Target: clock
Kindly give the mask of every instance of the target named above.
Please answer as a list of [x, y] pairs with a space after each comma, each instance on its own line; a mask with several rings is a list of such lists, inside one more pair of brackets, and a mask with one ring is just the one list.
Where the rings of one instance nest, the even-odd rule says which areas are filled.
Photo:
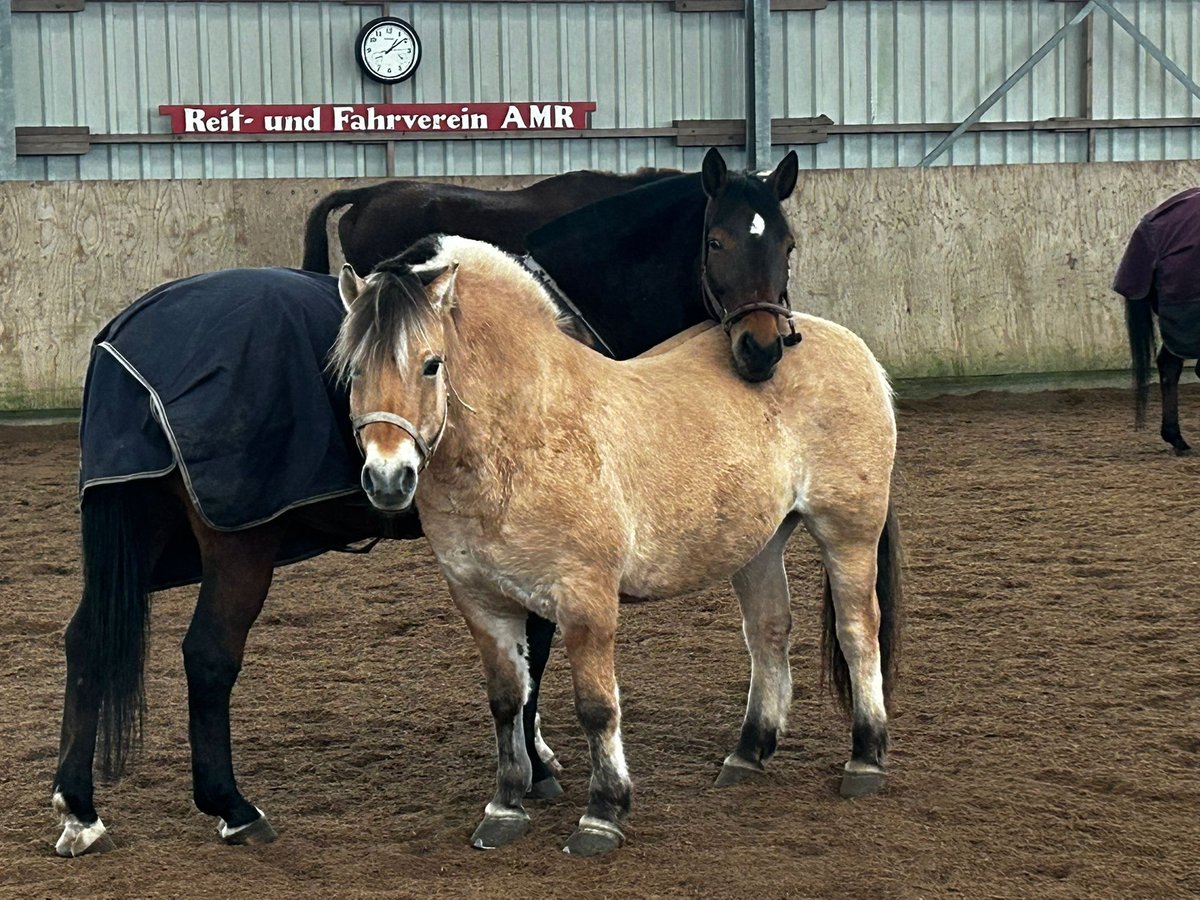
[[360, 31], [356, 40], [356, 57], [359, 65], [368, 77], [385, 84], [398, 83], [412, 76], [421, 62], [421, 43], [415, 30], [407, 21], [391, 16], [383, 16], [367, 22]]

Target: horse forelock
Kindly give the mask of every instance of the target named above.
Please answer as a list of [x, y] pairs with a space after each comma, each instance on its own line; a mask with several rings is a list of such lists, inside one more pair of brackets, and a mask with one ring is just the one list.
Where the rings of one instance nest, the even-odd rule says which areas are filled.
[[711, 215], [716, 215], [730, 209], [737, 209], [740, 204], [750, 209], [750, 216], [746, 218], [749, 224], [755, 215], [762, 217], [764, 229], [787, 234], [791, 232], [780, 202], [771, 187], [762, 179], [753, 174], [729, 172], [727, 185]]
[[365, 280], [363, 292], [351, 307], [341, 327], [330, 361], [331, 369], [343, 384], [356, 372], [372, 375], [391, 363], [402, 369], [407, 365], [407, 348], [414, 335], [426, 343], [430, 343], [430, 326], [439, 318], [413, 266], [397, 257], [380, 264]]

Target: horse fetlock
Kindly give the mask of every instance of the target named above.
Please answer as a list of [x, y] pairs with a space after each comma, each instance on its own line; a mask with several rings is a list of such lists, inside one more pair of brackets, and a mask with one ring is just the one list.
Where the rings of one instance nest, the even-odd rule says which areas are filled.
[[855, 720], [852, 726], [852, 739], [853, 743], [852, 762], [882, 769], [886, 764], [889, 745], [889, 737], [886, 724], [863, 720]]
[[70, 809], [68, 802], [62, 793], [55, 792], [52, 802], [53, 808], [59, 815], [63, 830], [55, 846], [55, 851], [58, 856], [66, 858], [78, 857], [88, 851], [101, 852], [112, 847], [105, 825], [98, 816], [91, 822], [82, 821]]

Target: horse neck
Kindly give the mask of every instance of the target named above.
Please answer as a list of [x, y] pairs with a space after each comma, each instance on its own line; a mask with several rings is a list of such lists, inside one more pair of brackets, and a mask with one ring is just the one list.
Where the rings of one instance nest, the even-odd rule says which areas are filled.
[[576, 351], [584, 350], [559, 330], [552, 305], [535, 283], [523, 272], [499, 280], [493, 275], [460, 270], [455, 288], [461, 310], [449, 367], [453, 385], [462, 402], [463, 427], [454, 429], [457, 443], [471, 444], [473, 433], [480, 428], [507, 427], [507, 420], [525, 420], [545, 405], [548, 390], [555, 390], [558, 380], [546, 377], [546, 372], [571, 369], [563, 362]]

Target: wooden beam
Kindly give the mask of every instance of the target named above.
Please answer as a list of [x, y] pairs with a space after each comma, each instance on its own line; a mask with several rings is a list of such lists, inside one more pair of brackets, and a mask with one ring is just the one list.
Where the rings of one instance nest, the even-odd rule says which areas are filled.
[[13, 13], [70, 13], [83, 11], [85, 0], [11, 0], [11, 8]]
[[[672, 0], [672, 10], [676, 12], [687, 13], [743, 12], [745, 0]], [[771, 11], [813, 11], [827, 9], [828, 0], [771, 0], [770, 7]]]
[[83, 155], [90, 151], [90, 131], [88, 127], [44, 127], [19, 127], [15, 128], [16, 138], [16, 155], [23, 156], [68, 155]]

